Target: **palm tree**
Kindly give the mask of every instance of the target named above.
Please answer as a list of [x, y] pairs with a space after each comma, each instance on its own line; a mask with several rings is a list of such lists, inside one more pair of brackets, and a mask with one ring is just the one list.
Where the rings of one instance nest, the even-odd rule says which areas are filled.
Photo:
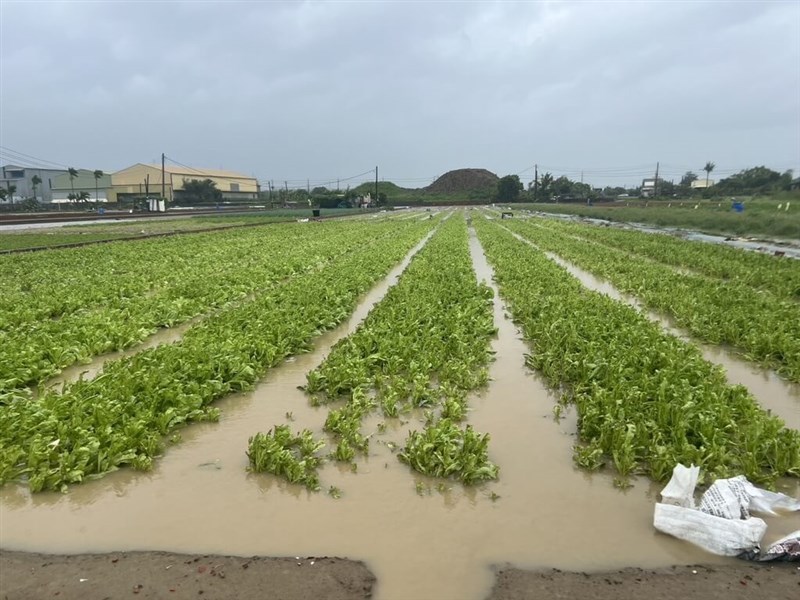
[[93, 175], [95, 179], [95, 189], [96, 187], [95, 203], [97, 204], [99, 201], [98, 183], [100, 178], [104, 177], [104, 173], [103, 171], [98, 169], [93, 172]]
[[78, 175], [78, 170], [74, 168], [70, 167], [68, 169], [68, 175], [70, 180], [71, 186], [72, 195], [74, 198], [75, 194], [74, 185], [74, 180]]
[[714, 170], [715, 166], [715, 162], [708, 161], [704, 167], [703, 168], [703, 169], [706, 173], [706, 186], [704, 187], [708, 188], [709, 182], [709, 177], [710, 173]]
[[7, 185], [7, 196], [13, 206], [14, 200], [14, 195], [16, 192], [17, 188], [16, 186], [9, 183]]
[[33, 192], [33, 196], [34, 200], [37, 200], [37, 196], [36, 192], [37, 186], [41, 184], [42, 180], [40, 176], [38, 175], [33, 175], [32, 179], [31, 177], [31, 181]]

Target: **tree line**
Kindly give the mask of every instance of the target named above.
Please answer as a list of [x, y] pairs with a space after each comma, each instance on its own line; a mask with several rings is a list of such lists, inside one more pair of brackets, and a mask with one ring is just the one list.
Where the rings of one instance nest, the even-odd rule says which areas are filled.
[[[659, 177], [655, 182], [656, 197], [666, 198], [679, 197], [696, 197], [711, 198], [732, 195], [748, 195], [772, 193], [791, 190], [793, 185], [793, 172], [789, 170], [781, 173], [763, 166], [746, 169], [710, 185], [710, 174], [714, 171], [716, 164], [708, 161], [701, 171], [705, 171], [705, 187], [692, 187], [693, 183], [701, 178], [693, 171], [687, 171], [677, 183]], [[534, 182], [530, 182], [526, 190], [518, 175], [506, 175], [498, 181], [494, 199], [499, 202], [538, 202], [612, 199], [624, 196], [636, 197], [642, 195], [642, 186], [626, 188], [619, 186], [607, 186], [603, 188], [595, 188], [588, 184], [572, 180], [565, 176], [555, 177], [547, 171]]]

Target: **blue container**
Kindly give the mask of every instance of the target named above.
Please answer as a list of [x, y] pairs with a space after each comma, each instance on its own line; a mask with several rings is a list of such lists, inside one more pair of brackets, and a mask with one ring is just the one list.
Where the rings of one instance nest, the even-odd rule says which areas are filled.
[[734, 202], [732, 205], [732, 209], [737, 212], [740, 213], [744, 212], [744, 204], [740, 202]]

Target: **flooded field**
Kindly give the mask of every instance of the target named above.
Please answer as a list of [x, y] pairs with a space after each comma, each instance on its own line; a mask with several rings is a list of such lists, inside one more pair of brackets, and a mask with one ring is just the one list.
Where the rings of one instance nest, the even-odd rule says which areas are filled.
[[[494, 288], [495, 354], [489, 387], [470, 399], [469, 423], [491, 435], [490, 458], [501, 467], [499, 481], [470, 488], [417, 475], [398, 461], [395, 451], [421, 413], [387, 420], [384, 432], [378, 426], [384, 419], [372, 416], [363, 431], [373, 436], [368, 458], [356, 460], [357, 472], [330, 462], [321, 471], [322, 493], [312, 493], [271, 476], [247, 473], [247, 438], [281, 423], [320, 432], [327, 411], [312, 407], [301, 388], [307, 372], [319, 365], [336, 342], [351, 333], [397, 278], [424, 240], [377, 286], [366, 295], [346, 323], [316, 339], [312, 351], [292, 358], [273, 370], [251, 392], [229, 396], [216, 404], [221, 410], [220, 422], [191, 425], [180, 430], [181, 442], [170, 446], [148, 474], [125, 469], [98, 480], [71, 487], [67, 494], [29, 492], [22, 486], [9, 484], [0, 489], [0, 524], [2, 548], [57, 553], [151, 550], [239, 555], [300, 556], [339, 556], [364, 560], [378, 579], [377, 598], [485, 598], [493, 581], [492, 565], [509, 563], [519, 567], [595, 571], [632, 566], [649, 567], [726, 561], [656, 532], [652, 526], [653, 507], [661, 486], [642, 478], [624, 492], [614, 487], [611, 475], [582, 473], [572, 462], [576, 417], [572, 410], [557, 421], [553, 417], [554, 395], [523, 364], [528, 349], [509, 317], [492, 281], [492, 271], [473, 232], [469, 246], [477, 276]], [[745, 383], [759, 400], [794, 427], [800, 426], [800, 395], [796, 387], [738, 361], [722, 349], [703, 349], [708, 359], [724, 365], [731, 381]], [[800, 527], [800, 515], [768, 520], [767, 542]], [[614, 289], [573, 268], [583, 284], [613, 295]], [[172, 342], [182, 334], [180, 328], [151, 339], [149, 343]], [[783, 481], [782, 492], [798, 495], [797, 482]], [[331, 485], [342, 490], [339, 500], [323, 492]], [[83, 367], [61, 375], [73, 379]]]

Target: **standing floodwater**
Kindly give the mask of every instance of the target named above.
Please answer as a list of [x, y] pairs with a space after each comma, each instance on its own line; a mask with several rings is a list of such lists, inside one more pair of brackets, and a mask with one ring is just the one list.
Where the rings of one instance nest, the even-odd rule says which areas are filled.
[[[7, 486], [0, 491], [2, 540], [4, 548], [67, 553], [143, 549], [243, 555], [303, 556], [342, 556], [366, 561], [378, 579], [377, 598], [484, 598], [494, 579], [489, 565], [509, 562], [520, 567], [600, 570], [631, 566], [661, 566], [721, 560], [652, 530], [653, 505], [659, 487], [642, 480], [624, 493], [613, 487], [610, 475], [589, 475], [573, 467], [574, 414], [554, 422], [552, 394], [524, 368], [524, 354], [529, 351], [496, 296], [493, 314], [498, 331], [489, 387], [470, 401], [469, 423], [491, 435], [490, 456], [500, 467], [500, 481], [470, 489], [448, 481], [440, 490], [439, 482], [415, 474], [399, 462], [388, 441], [401, 445], [409, 429], [418, 428], [418, 423], [388, 420], [385, 434], [378, 435], [379, 417], [368, 418], [363, 433], [373, 435], [369, 458], [359, 461], [356, 474], [331, 462], [321, 470], [322, 493], [312, 493], [271, 476], [247, 474], [247, 437], [281, 423], [320, 432], [327, 411], [310, 407], [307, 396], [296, 387], [305, 383], [305, 374], [319, 364], [336, 341], [350, 334], [402, 269], [403, 264], [365, 298], [347, 323], [317, 339], [314, 350], [272, 370], [255, 390], [219, 401], [221, 422], [191, 425], [181, 431], [182, 443], [169, 448], [150, 474], [126, 470], [71, 488], [67, 495], [44, 493], [31, 496], [22, 486]], [[491, 282], [491, 271], [474, 234], [469, 244], [478, 278]], [[797, 518], [776, 520], [769, 535], [798, 528]], [[339, 500], [324, 493], [331, 485], [343, 490]]]

